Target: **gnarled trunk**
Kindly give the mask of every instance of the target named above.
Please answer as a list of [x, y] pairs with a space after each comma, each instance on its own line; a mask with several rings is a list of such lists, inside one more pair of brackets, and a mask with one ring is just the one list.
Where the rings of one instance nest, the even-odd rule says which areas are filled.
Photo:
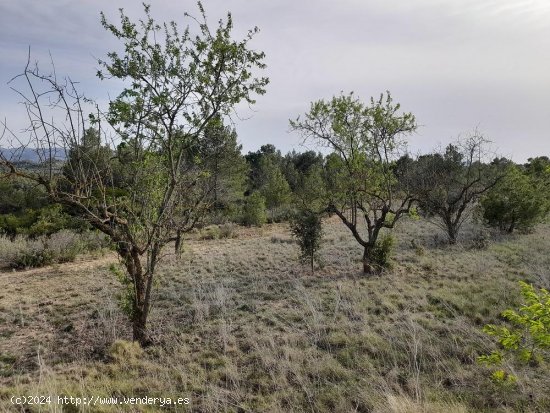
[[457, 229], [450, 220], [447, 220], [446, 225], [449, 244], [453, 245], [457, 243]]
[[372, 256], [373, 252], [373, 247], [369, 245], [368, 245], [364, 247], [363, 260], [363, 273], [366, 274], [374, 274], [376, 271], [376, 267]]
[[177, 230], [176, 234], [175, 245], [175, 254], [178, 259], [181, 258], [182, 248], [182, 243], [181, 245], [182, 237], [182, 232], [181, 230]]
[[152, 283], [152, 272], [145, 271], [141, 263], [141, 257], [138, 249], [135, 246], [130, 248], [120, 247], [118, 252], [123, 259], [127, 271], [132, 281], [134, 289], [134, 293], [132, 303], [132, 308], [131, 319], [133, 331], [133, 340], [138, 342], [144, 347], [151, 343], [147, 330], [147, 321], [150, 305], [150, 291]]

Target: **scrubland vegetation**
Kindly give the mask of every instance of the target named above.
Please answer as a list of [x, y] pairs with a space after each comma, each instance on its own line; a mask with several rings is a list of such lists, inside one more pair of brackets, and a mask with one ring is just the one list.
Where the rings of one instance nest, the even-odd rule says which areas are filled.
[[[154, 344], [146, 349], [112, 347], [114, 342], [131, 340], [130, 327], [116, 297], [124, 291], [109, 268], [119, 265], [115, 255], [35, 270], [2, 273], [1, 341], [2, 409], [10, 410], [9, 394], [119, 395], [164, 396], [175, 394], [192, 398], [188, 411], [309, 411], [442, 412], [545, 411], [550, 407], [547, 361], [535, 366], [511, 364], [518, 382], [502, 385], [491, 380], [492, 369], [476, 362], [478, 356], [496, 350], [495, 342], [481, 330], [485, 324], [503, 325], [500, 312], [520, 305], [518, 280], [548, 286], [550, 229], [546, 224], [525, 235], [486, 234], [486, 243], [480, 249], [476, 230], [470, 223], [460, 244], [449, 247], [443, 233], [435, 232], [428, 222], [406, 219], [395, 230], [396, 245], [391, 268], [376, 276], [365, 277], [360, 270], [361, 248], [335, 216], [325, 221], [327, 235], [320, 252], [325, 262], [312, 276], [308, 266], [298, 263], [299, 249], [285, 224], [269, 224], [260, 229], [239, 227], [233, 238], [210, 240], [196, 234], [187, 237], [181, 260], [170, 254], [159, 269], [159, 281], [155, 288], [150, 322]], [[113, 411], [110, 407], [93, 407], [81, 411]]]
[[[190, 26], [180, 32], [176, 23], [157, 25], [145, 5], [145, 19], [134, 23], [121, 10], [120, 25], [101, 17], [102, 26], [124, 44], [124, 54], [110, 52], [100, 63], [99, 79], [126, 81], [126, 88], [104, 108], [84, 109], [90, 102], [77, 92], [77, 84], [29, 65], [14, 80], [28, 115], [30, 140], [40, 162], [28, 163], [0, 151], [0, 407], [8, 411], [157, 411], [160, 406], [12, 405], [12, 395], [95, 397], [186, 397], [192, 402], [172, 410], [203, 412], [476, 412], [549, 411], [550, 287], [549, 261], [550, 159], [542, 154], [520, 165], [489, 152], [487, 139], [476, 131], [444, 148], [412, 157], [406, 143], [418, 127], [414, 113], [404, 111], [389, 92], [364, 102], [352, 92], [312, 102], [306, 113], [289, 122], [297, 136], [326, 150], [283, 154], [272, 143], [244, 155], [230, 117], [238, 102], [251, 104], [266, 91], [269, 80], [256, 74], [265, 68], [264, 53], [248, 46], [258, 29], [253, 29], [241, 40], [233, 40], [231, 14], [211, 30], [200, 2], [198, 18], [187, 16]], [[2, 138], [21, 141], [5, 123]]]

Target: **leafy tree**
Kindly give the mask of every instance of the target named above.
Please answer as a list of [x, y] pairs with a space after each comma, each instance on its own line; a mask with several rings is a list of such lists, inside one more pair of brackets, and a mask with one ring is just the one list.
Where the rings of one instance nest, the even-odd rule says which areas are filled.
[[[335, 151], [327, 157], [326, 166], [327, 187], [326, 196], [327, 210], [336, 213], [351, 232], [356, 240], [363, 248], [363, 269], [365, 273], [372, 273], [378, 269], [375, 260], [378, 238], [382, 228], [393, 228], [398, 220], [411, 209], [413, 199], [395, 177], [393, 170], [396, 159], [406, 143], [402, 138], [416, 130], [416, 122], [412, 113], [399, 113], [400, 105], [394, 104], [389, 92], [377, 100], [371, 99], [370, 105], [366, 105], [352, 94], [333, 97], [331, 101], [320, 100], [311, 104], [311, 108], [303, 120], [299, 118], [290, 122], [292, 129], [301, 133], [305, 139], [310, 139]], [[367, 227], [365, 232], [360, 227], [361, 221]]]
[[301, 209], [292, 219], [290, 228], [292, 233], [296, 238], [301, 251], [301, 260], [310, 264], [312, 275], [314, 271], [314, 261], [317, 257], [317, 253], [320, 247], [323, 234], [321, 215], [309, 209]]
[[214, 208], [219, 209], [227, 209], [233, 204], [242, 199], [245, 191], [248, 168], [245, 160], [241, 153], [242, 145], [238, 144], [237, 139], [237, 134], [235, 130], [223, 125], [222, 119], [218, 116], [208, 124], [205, 130], [205, 147], [201, 148], [201, 156], [208, 171], [210, 183], [212, 190], [210, 195]]
[[[26, 83], [28, 97], [25, 101], [35, 147], [63, 147], [69, 152], [87, 144], [87, 131], [91, 123], [103, 140], [105, 121], [116, 135], [112, 140], [120, 143], [106, 170], [103, 165], [88, 163], [81, 157], [75, 157], [74, 173], [58, 177], [52, 167], [44, 171], [23, 171], [7, 159], [0, 157], [0, 163], [9, 176], [24, 176], [43, 186], [52, 201], [69, 206], [73, 212], [110, 237], [124, 265], [133, 290], [130, 315], [133, 326], [133, 339], [144, 345], [150, 342], [147, 326], [153, 281], [163, 246], [173, 239], [176, 220], [186, 220], [202, 207], [202, 194], [187, 204], [182, 215], [180, 207], [181, 197], [202, 184], [202, 178], [208, 175], [200, 171], [201, 163], [193, 155], [196, 149], [206, 145], [200, 142], [208, 138], [204, 131], [213, 118], [230, 114], [235, 105], [242, 101], [254, 104], [253, 94], [263, 94], [269, 80], [255, 77], [252, 71], [263, 68], [264, 53], [249, 49], [249, 43], [257, 29], [251, 30], [243, 40], [233, 40], [231, 36], [233, 26], [231, 14], [211, 32], [203, 8], [199, 2], [200, 18], [187, 17], [190, 25], [180, 31], [176, 23], [157, 24], [151, 16], [149, 6], [145, 5], [145, 18], [136, 23], [120, 12], [120, 26], [111, 23], [101, 14], [102, 26], [123, 43], [122, 53], [112, 52], [100, 64], [102, 68], [98, 74], [101, 79], [113, 78], [125, 81], [127, 86], [110, 104], [105, 117], [99, 110], [89, 117], [84, 114], [84, 101], [72, 81], [60, 82], [54, 74], [44, 75], [29, 64], [18, 79]], [[61, 120], [43, 116], [46, 108], [52, 111], [61, 110]], [[109, 178], [116, 170], [122, 170], [120, 182]]]
[[550, 185], [550, 159], [546, 156], [538, 156], [540, 157], [530, 158], [529, 157], [528, 162], [525, 166], [527, 173], [532, 176], [540, 179]]
[[491, 188], [481, 200], [484, 218], [489, 225], [510, 233], [517, 229], [529, 229], [545, 218], [550, 210], [550, 199], [547, 193], [537, 180], [533, 176], [528, 174], [516, 165], [509, 165], [506, 174], [495, 186]]
[[[514, 326], [510, 328], [504, 326], [486, 325], [483, 331], [498, 340], [499, 349], [487, 355], [479, 356], [478, 361], [487, 365], [501, 365], [507, 355], [523, 363], [539, 364], [544, 360], [550, 360], [550, 293], [544, 289], [536, 289], [534, 286], [520, 281], [521, 294], [525, 303], [517, 310], [509, 309], [503, 312], [502, 316]], [[498, 381], [515, 381], [515, 377], [504, 370], [498, 370], [493, 373], [493, 380]]]
[[274, 145], [271, 144], [261, 145], [260, 150], [254, 152], [250, 152], [244, 157], [249, 166], [249, 175], [248, 190], [250, 193], [261, 188], [265, 183], [265, 173], [263, 170], [267, 162], [270, 164], [275, 165], [280, 167], [282, 158], [280, 151], [276, 149]]
[[326, 210], [325, 199], [326, 201], [326, 184], [324, 178], [324, 171], [322, 166], [312, 165], [306, 172], [300, 174], [297, 186], [293, 195], [293, 202], [299, 211], [300, 210], [307, 209], [319, 214]]
[[322, 153], [316, 153], [313, 151], [307, 151], [302, 153], [298, 153], [294, 150], [285, 155], [282, 160], [282, 164], [281, 168], [286, 180], [289, 184], [291, 189], [294, 193], [301, 189], [302, 181], [302, 177], [307, 174], [313, 168], [322, 168], [324, 160]]
[[267, 219], [266, 214], [266, 207], [265, 198], [258, 192], [254, 192], [246, 198], [245, 203], [243, 209], [243, 224], [249, 226], [261, 226], [265, 223]]
[[411, 170], [406, 180], [419, 204], [420, 211], [427, 217], [435, 218], [434, 223], [446, 232], [450, 244], [455, 244], [463, 223], [473, 210], [474, 205], [482, 195], [496, 185], [503, 176], [502, 167], [498, 165], [488, 165], [483, 163], [484, 146], [487, 141], [480, 135], [473, 135], [463, 141], [448, 145], [443, 153], [436, 153], [420, 156]]
[[50, 235], [64, 229], [84, 230], [88, 227], [83, 221], [69, 215], [68, 211], [60, 206], [50, 203], [44, 190], [28, 179], [18, 178], [20, 179], [0, 180], [0, 232], [13, 239], [18, 235], [28, 236], [32, 238], [43, 235]]
[[271, 211], [272, 219], [274, 219], [277, 209], [288, 204], [290, 202], [291, 194], [290, 186], [282, 173], [280, 168], [272, 159], [265, 157], [260, 160], [260, 176], [259, 180], [261, 183], [259, 190], [266, 201], [266, 207]]

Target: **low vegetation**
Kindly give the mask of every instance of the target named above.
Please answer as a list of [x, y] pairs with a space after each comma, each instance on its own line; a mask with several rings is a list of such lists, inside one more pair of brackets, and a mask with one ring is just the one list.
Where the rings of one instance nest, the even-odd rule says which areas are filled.
[[[414, 114], [403, 110], [389, 92], [364, 102], [352, 92], [313, 102], [305, 115], [289, 122], [291, 129], [307, 141], [329, 149], [330, 153], [283, 153], [270, 143], [244, 155], [230, 116], [243, 104], [253, 105], [257, 96], [264, 94], [270, 79], [257, 75], [265, 68], [265, 53], [250, 49], [257, 27], [235, 41], [231, 13], [211, 27], [199, 1], [197, 18], [185, 13], [183, 28], [174, 23], [157, 24], [144, 4], [144, 19], [133, 21], [120, 9], [120, 23], [112, 23], [101, 13], [101, 25], [122, 44], [98, 63], [100, 80], [116, 79], [123, 90], [103, 108], [79, 94], [76, 82], [45, 72], [30, 63], [10, 82], [23, 101], [30, 139], [26, 142], [5, 124], [0, 139], [21, 143], [21, 150], [0, 152], [0, 410], [14, 410], [11, 395], [94, 397], [184, 397], [192, 402], [174, 411], [215, 412], [550, 412], [548, 309], [550, 226], [550, 158], [541, 155], [522, 164], [488, 155], [486, 138], [477, 132], [437, 150], [411, 157], [406, 148], [418, 125]], [[113, 411], [110, 405], [27, 405], [21, 411]], [[11, 157], [33, 147], [40, 162], [28, 163]], [[118, 406], [119, 411], [158, 411], [155, 405]], [[519, 281], [526, 304], [520, 307]]]
[[[0, 335], [1, 370], [0, 410], [12, 410], [8, 397], [13, 394], [166, 396], [173, 393], [192, 399], [186, 411], [207, 412], [227, 411], [406, 412], [484, 412], [547, 411], [550, 407], [547, 362], [514, 370], [517, 380], [509, 384], [495, 383], [490, 374], [495, 370], [477, 363], [478, 356], [497, 350], [496, 343], [481, 330], [488, 324], [502, 325], [501, 311], [521, 306], [518, 280], [548, 286], [550, 228], [545, 224], [526, 236], [502, 237], [498, 232], [490, 233], [486, 249], [475, 248], [475, 226], [467, 222], [460, 245], [447, 246], [443, 232], [436, 237], [427, 221], [405, 218], [394, 232], [393, 266], [378, 276], [365, 278], [357, 266], [362, 250], [336, 216], [324, 222], [326, 235], [320, 251], [325, 265], [313, 274], [298, 262], [299, 246], [293, 242], [272, 242], [293, 239], [287, 224], [269, 224], [260, 229], [237, 227], [236, 237], [204, 240], [199, 233], [186, 235], [181, 259], [171, 255], [159, 268], [159, 284], [155, 287], [151, 317], [153, 345], [143, 350], [128, 343], [132, 334], [117, 294], [126, 288], [117, 282], [109, 267], [118, 266], [116, 256], [24, 272], [1, 272], [3, 282]], [[81, 411], [113, 411], [107, 406]], [[140, 407], [139, 411], [157, 411], [152, 407]], [[27, 406], [28, 411], [39, 411], [38, 406]]]
[[32, 239], [18, 235], [14, 240], [10, 239], [5, 236], [0, 236], [0, 267], [7, 267], [15, 269], [25, 269], [44, 266], [54, 264], [74, 261], [78, 255], [103, 250], [107, 250], [109, 246], [109, 242], [103, 234], [89, 231], [89, 232], [78, 233], [68, 230], [61, 230], [49, 236], [42, 236]]

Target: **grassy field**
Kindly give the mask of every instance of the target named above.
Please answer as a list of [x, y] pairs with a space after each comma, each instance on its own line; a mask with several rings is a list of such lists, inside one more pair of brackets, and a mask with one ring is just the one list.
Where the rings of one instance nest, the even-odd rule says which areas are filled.
[[526, 280], [542, 287], [550, 287], [550, 227], [545, 224], [529, 235], [491, 236], [485, 249], [473, 229], [458, 246], [447, 247], [437, 229], [422, 221], [403, 220], [394, 233], [397, 241], [392, 268], [379, 276], [365, 277], [361, 272], [361, 252], [341, 222], [333, 218], [326, 222], [322, 266], [313, 275], [297, 261], [298, 249], [284, 224], [273, 224], [260, 229], [237, 228], [236, 238], [207, 240], [195, 235], [186, 241], [181, 261], [168, 253], [159, 271], [150, 322], [155, 344], [143, 351], [124, 340], [131, 339], [130, 327], [116, 299], [122, 288], [111, 269], [118, 264], [115, 256], [85, 257], [74, 263], [18, 272], [0, 272], [0, 411], [68, 412], [159, 411], [160, 406], [13, 406], [9, 400], [12, 395], [116, 396], [189, 397], [190, 405], [161, 409], [172, 411], [217, 412], [513, 412], [550, 412], [550, 384], [547, 364], [532, 368], [514, 366], [519, 382], [506, 388], [490, 382], [490, 370], [477, 364], [476, 357], [495, 348], [492, 340], [480, 331], [486, 323], [502, 323], [499, 312], [520, 304], [517, 280]]

